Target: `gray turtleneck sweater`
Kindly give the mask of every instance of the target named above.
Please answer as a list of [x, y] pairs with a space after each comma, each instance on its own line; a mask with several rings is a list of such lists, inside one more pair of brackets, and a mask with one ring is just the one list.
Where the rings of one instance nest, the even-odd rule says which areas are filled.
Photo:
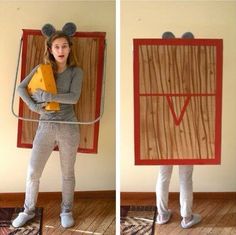
[[[77, 121], [77, 119], [74, 111], [73, 104], [76, 104], [79, 99], [81, 92], [83, 75], [83, 71], [77, 67], [67, 67], [63, 72], [55, 75], [54, 74], [57, 88], [57, 94], [49, 94], [50, 102], [58, 102], [60, 105], [60, 111], [50, 112], [44, 111], [40, 116], [40, 120], [44, 120], [67, 121]], [[31, 72], [20, 84], [17, 89], [20, 96], [23, 100], [29, 107], [35, 104], [35, 102], [30, 96], [27, 90], [27, 86], [34, 74], [38, 66], [36, 66]]]

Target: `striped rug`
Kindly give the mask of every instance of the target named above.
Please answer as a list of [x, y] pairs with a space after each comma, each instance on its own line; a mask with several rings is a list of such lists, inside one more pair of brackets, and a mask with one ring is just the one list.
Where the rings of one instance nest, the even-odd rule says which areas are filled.
[[156, 213], [156, 207], [152, 206], [121, 206], [121, 216], [120, 221], [121, 225], [120, 226], [121, 234], [124, 235], [135, 235], [133, 234], [142, 235], [153, 235], [154, 233]]
[[42, 233], [42, 219], [43, 209], [41, 208], [36, 208], [35, 214], [36, 212], [36, 214], [35, 218], [30, 221], [23, 227], [18, 228], [14, 228], [11, 224], [14, 219], [18, 214], [19, 212], [23, 211], [23, 208], [0, 208], [0, 234], [3, 235], [21, 235], [25, 234], [36, 235], [41, 235]]

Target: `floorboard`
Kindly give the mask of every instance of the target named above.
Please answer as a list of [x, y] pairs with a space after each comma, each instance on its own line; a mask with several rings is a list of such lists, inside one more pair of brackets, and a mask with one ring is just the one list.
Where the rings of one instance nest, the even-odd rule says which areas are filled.
[[[172, 211], [173, 215], [169, 223], [164, 225], [155, 224], [155, 235], [208, 235], [236, 235], [236, 199], [223, 199], [225, 198], [218, 199], [212, 198], [214, 199], [206, 198], [208, 199], [199, 198], [201, 199], [196, 198], [198, 199], [194, 199], [193, 212], [201, 214], [202, 218], [201, 223], [189, 229], [182, 229], [180, 225], [181, 219], [180, 212], [179, 199], [169, 199], [169, 207]], [[147, 199], [143, 200], [139, 199], [136, 200], [128, 199], [121, 201], [122, 205], [155, 205], [155, 200], [151, 199]]]
[[[75, 222], [75, 226], [71, 228], [67, 229], [63, 229], [60, 224], [60, 216], [59, 218], [60, 210], [60, 200], [58, 199], [53, 200], [51, 199], [48, 200], [44, 198], [43, 200], [39, 200], [37, 207], [44, 207], [43, 218], [43, 235], [56, 235], [60, 234], [65, 235], [77, 235], [75, 234], [84, 235], [92, 234], [96, 235], [107, 234], [111, 235], [115, 234], [115, 199], [97, 199], [93, 198], [87, 199], [76, 199], [74, 203], [74, 207], [73, 211]], [[20, 200], [0, 200], [0, 207], [22, 207], [24, 201]]]

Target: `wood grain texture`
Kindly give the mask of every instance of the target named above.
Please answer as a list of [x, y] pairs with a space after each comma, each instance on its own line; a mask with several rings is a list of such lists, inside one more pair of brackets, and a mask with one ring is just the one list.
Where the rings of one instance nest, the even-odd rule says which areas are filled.
[[[191, 158], [204, 159], [213, 158], [215, 155], [214, 151], [215, 129], [215, 101], [213, 97], [207, 97], [203, 98], [197, 96], [191, 97], [190, 101], [182, 120], [178, 126], [176, 126], [165, 96], [159, 96], [155, 97], [140, 97], [140, 114], [141, 120], [140, 127], [141, 133], [140, 148], [142, 159], [169, 159], [187, 159]], [[177, 109], [176, 106], [182, 107], [181, 105], [184, 101], [184, 97], [180, 97], [173, 102], [173, 106]]]
[[[197, 225], [189, 229], [182, 229], [180, 225], [181, 220], [179, 204], [179, 194], [172, 197], [172, 193], [170, 193], [170, 198], [168, 206], [172, 211], [172, 216], [171, 221], [164, 225], [155, 224], [155, 235], [180, 235], [208, 235], [206, 234], [232, 235], [236, 234], [236, 203], [235, 192], [230, 194], [226, 193], [206, 193], [194, 193], [193, 212], [201, 214], [202, 221]], [[121, 205], [155, 205], [156, 203], [155, 193], [142, 193], [138, 192], [136, 193], [123, 193], [123, 198], [121, 195]], [[137, 194], [138, 198], [135, 198]], [[217, 195], [219, 194], [219, 198]]]
[[213, 43], [193, 44], [188, 44], [187, 40], [182, 44], [180, 39], [166, 44], [160, 40], [156, 43], [147, 39], [145, 44], [141, 41], [139, 45], [137, 40], [134, 57], [134, 70], [135, 76], [134, 80], [135, 98], [135, 132], [136, 158], [138, 162], [154, 164], [167, 164], [170, 159], [172, 164], [184, 164], [187, 159], [189, 165], [193, 159], [201, 163], [214, 160], [220, 153], [216, 151], [216, 139], [221, 137], [216, 136], [216, 127], [221, 124], [217, 122], [217, 106], [222, 105], [219, 101], [219, 88], [218, 81], [222, 77], [217, 76], [218, 66], [223, 66], [217, 62], [217, 46]]
[[[103, 60], [103, 51], [101, 51], [101, 42], [104, 43], [105, 37], [102, 42], [100, 36], [96, 36], [96, 32], [94, 35], [80, 37], [79, 34], [73, 38], [73, 44], [79, 64], [84, 73], [82, 90], [80, 100], [74, 107], [78, 120], [82, 122], [88, 122], [96, 119], [100, 113], [101, 91], [102, 78]], [[26, 43], [25, 58], [22, 59], [22, 64], [25, 64], [24, 70], [21, 79], [23, 79], [37, 65], [43, 62], [44, 46], [44, 37], [39, 34], [31, 34], [28, 32], [24, 42]], [[78, 151], [85, 152], [96, 153], [97, 151], [98, 134], [99, 128], [99, 123], [88, 125], [80, 125], [80, 143]], [[38, 123], [33, 122], [19, 121], [18, 136], [18, 147], [31, 147], [37, 129]], [[22, 102], [20, 106], [20, 113], [26, 118], [38, 119], [39, 115], [30, 111], [26, 105]]]
[[140, 93], [149, 94], [204, 94], [215, 93], [216, 89], [216, 46], [209, 46], [167, 45], [143, 45], [139, 47], [140, 75]]

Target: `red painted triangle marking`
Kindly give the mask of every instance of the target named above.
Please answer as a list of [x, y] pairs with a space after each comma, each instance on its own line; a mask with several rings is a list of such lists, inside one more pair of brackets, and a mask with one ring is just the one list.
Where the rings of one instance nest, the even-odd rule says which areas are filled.
[[[172, 95], [168, 95], [166, 96], [168, 104], [172, 114], [175, 124], [178, 125], [180, 124], [182, 120], [187, 107], [190, 101], [191, 95], [184, 95], [178, 96]], [[185, 96], [186, 98], [184, 102], [184, 106], [183, 104], [179, 117], [177, 115], [174, 109], [174, 107], [172, 99], [174, 96], [174, 98], [178, 98], [182, 97]]]

